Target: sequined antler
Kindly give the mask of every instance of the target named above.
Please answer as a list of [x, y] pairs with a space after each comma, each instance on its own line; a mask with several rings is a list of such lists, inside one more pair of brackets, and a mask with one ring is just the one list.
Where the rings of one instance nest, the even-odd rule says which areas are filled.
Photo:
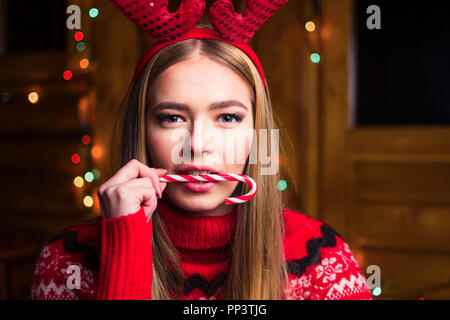
[[169, 13], [167, 8], [169, 0], [111, 0], [120, 10], [145, 31], [149, 32], [155, 39], [162, 41], [169, 41], [174, 40], [188, 32], [189, 30], [194, 28], [201, 19], [205, 10], [205, 0], [183, 0], [180, 5], [179, 9], [175, 12]]
[[210, 20], [215, 30], [219, 33], [221, 37], [227, 40], [239, 43], [247, 43], [258, 29], [266, 22], [268, 18], [284, 4], [288, 2], [288, 0], [244, 0], [247, 9], [241, 14], [235, 12], [233, 5], [230, 0], [218, 0], [210, 7]]

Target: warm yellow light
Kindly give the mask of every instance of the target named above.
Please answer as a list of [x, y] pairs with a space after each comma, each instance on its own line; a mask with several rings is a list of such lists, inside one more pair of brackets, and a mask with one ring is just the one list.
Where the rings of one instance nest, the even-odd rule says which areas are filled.
[[37, 92], [31, 92], [30, 94], [29, 92], [28, 98], [30, 102], [34, 104], [35, 102], [36, 104], [39, 99], [39, 96]]
[[98, 146], [94, 146], [91, 150], [91, 155], [96, 159], [98, 159], [102, 157], [103, 155], [103, 151], [102, 147]]
[[87, 207], [92, 207], [94, 203], [94, 201], [92, 197], [88, 195], [86, 196], [85, 196], [83, 200], [83, 204]]
[[81, 60], [80, 61], [80, 66], [83, 70], [84, 69], [88, 68], [89, 64], [89, 60], [85, 58]]
[[74, 185], [79, 188], [80, 188], [84, 185], [84, 181], [82, 177], [78, 176], [74, 179]]
[[308, 21], [305, 25], [305, 27], [307, 31], [311, 32], [315, 31], [316, 27], [315, 23], [311, 21]]

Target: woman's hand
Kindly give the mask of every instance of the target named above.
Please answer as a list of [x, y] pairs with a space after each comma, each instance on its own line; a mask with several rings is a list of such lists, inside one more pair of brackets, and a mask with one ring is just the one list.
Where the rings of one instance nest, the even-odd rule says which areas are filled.
[[133, 159], [120, 169], [111, 178], [101, 185], [97, 193], [99, 198], [103, 219], [114, 218], [131, 214], [137, 212], [143, 205], [148, 222], [157, 206], [157, 197], [161, 197], [167, 183], [159, 181], [159, 178], [168, 171], [164, 169], [156, 169], [148, 167], [137, 160]]

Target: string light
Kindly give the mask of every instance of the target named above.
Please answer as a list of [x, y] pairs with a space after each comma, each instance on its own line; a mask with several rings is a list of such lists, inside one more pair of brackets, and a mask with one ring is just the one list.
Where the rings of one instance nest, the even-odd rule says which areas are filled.
[[84, 135], [82, 139], [83, 144], [85, 145], [89, 145], [91, 143], [91, 139], [89, 135]]
[[97, 169], [93, 169], [92, 172], [94, 175], [94, 179], [97, 180], [101, 177], [101, 172]]
[[37, 92], [31, 92], [30, 94], [29, 92], [28, 98], [29, 102], [31, 102], [33, 104], [37, 103], [39, 99], [39, 96]]
[[308, 21], [305, 25], [306, 30], [309, 32], [314, 32], [316, 30], [316, 26], [314, 22], [310, 21]]
[[10, 97], [10, 94], [7, 92], [3, 92], [1, 98], [3, 102], [5, 102], [9, 101]]
[[284, 191], [287, 187], [287, 182], [284, 180], [279, 180], [278, 184], [278, 188], [280, 191]]
[[78, 52], [81, 52], [85, 50], [86, 46], [84, 42], [82, 41], [81, 41], [77, 43], [76, 48]]
[[80, 157], [79, 155], [75, 153], [75, 154], [72, 155], [71, 160], [74, 164], [78, 164], [80, 161]]
[[[90, 110], [90, 104], [95, 103], [88, 93], [79, 99], [78, 106], [78, 115], [83, 134], [81, 140], [83, 145], [79, 148], [79, 152], [72, 155], [71, 159], [74, 164], [79, 164], [83, 159], [83, 169], [86, 168], [85, 172], [74, 178], [73, 182], [76, 188], [80, 188], [84, 187], [88, 189], [84, 191], [84, 194], [82, 200], [84, 206], [89, 208], [94, 207], [99, 210], [100, 208], [97, 197], [94, 199], [92, 195], [93, 189], [90, 183], [97, 179], [101, 176], [100, 171], [97, 169], [92, 170], [92, 158], [95, 157], [99, 158], [103, 156], [104, 151], [102, 147], [97, 146], [92, 148], [93, 139], [91, 135], [90, 120], [94, 121], [96, 119], [91, 117]], [[87, 48], [86, 36], [82, 31], [76, 31], [73, 38], [78, 42], [75, 44], [75, 48], [79, 53], [83, 52], [84, 57], [80, 58], [79, 65], [81, 69], [89, 70], [91, 66], [91, 48]], [[99, 10], [95, 8], [91, 8], [89, 11], [89, 15], [92, 19], [99, 15]], [[72, 73], [68, 69], [64, 74], [64, 78], [68, 80], [72, 78]]]
[[75, 33], [74, 37], [76, 41], [80, 41], [83, 40], [84, 36], [85, 35], [81, 32], [79, 31]]
[[96, 159], [98, 159], [102, 157], [103, 153], [103, 149], [99, 146], [94, 146], [91, 151], [91, 155]]
[[99, 12], [99, 10], [95, 8], [92, 8], [91, 10], [90, 8], [89, 15], [91, 18], [96, 18], [98, 16]]
[[80, 66], [83, 70], [84, 69], [88, 68], [89, 64], [89, 60], [85, 58], [81, 60], [80, 61]]
[[86, 181], [90, 183], [91, 182], [94, 180], [94, 174], [90, 171], [89, 171], [85, 173], [84, 178]]
[[375, 296], [379, 296], [381, 293], [381, 288], [379, 287], [375, 287], [372, 292], [373, 295]]
[[82, 177], [78, 176], [74, 179], [74, 185], [79, 188], [80, 188], [84, 185], [84, 181]]
[[73, 75], [71, 71], [70, 70], [66, 70], [63, 74], [63, 78], [66, 80], [70, 80], [71, 79]]
[[317, 64], [318, 63], [320, 62], [320, 55], [318, 53], [314, 53], [312, 54], [311, 54], [310, 58], [312, 62]]
[[87, 207], [92, 207], [94, 203], [94, 201], [92, 197], [88, 195], [86, 195], [83, 199], [83, 204]]

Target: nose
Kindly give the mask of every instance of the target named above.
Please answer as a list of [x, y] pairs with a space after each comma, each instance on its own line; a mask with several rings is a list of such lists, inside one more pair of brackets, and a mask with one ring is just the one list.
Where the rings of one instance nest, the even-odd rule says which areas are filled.
[[195, 120], [191, 129], [191, 139], [190, 137], [191, 153], [196, 157], [202, 157], [203, 153], [212, 151], [212, 145], [213, 141], [209, 141], [208, 132], [211, 128], [211, 121], [207, 119], [203, 120]]

